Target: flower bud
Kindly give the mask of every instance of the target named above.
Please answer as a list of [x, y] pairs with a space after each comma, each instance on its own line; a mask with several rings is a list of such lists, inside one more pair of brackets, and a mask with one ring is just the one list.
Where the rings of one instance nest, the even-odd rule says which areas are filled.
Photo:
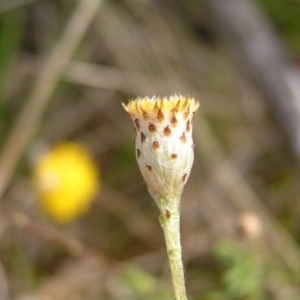
[[171, 199], [180, 198], [184, 186], [189, 176], [193, 161], [194, 155], [192, 135], [192, 119], [199, 106], [199, 102], [191, 98], [174, 95], [170, 97], [160, 98], [152, 97], [138, 98], [129, 102], [127, 105], [123, 104], [125, 110], [133, 121], [136, 133], [135, 148], [136, 146], [136, 156], [139, 167], [147, 185], [150, 195], [157, 201], [164, 199]]

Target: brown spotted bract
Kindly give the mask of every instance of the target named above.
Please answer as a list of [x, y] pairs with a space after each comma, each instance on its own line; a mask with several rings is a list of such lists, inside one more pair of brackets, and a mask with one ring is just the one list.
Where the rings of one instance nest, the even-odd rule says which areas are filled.
[[168, 210], [166, 210], [166, 218], [169, 219], [171, 218], [171, 212]]
[[149, 192], [155, 200], [174, 198], [180, 197], [191, 170], [194, 157], [192, 134], [192, 119], [199, 106], [199, 102], [192, 98], [174, 95], [169, 97], [160, 98], [152, 97], [139, 98], [129, 101], [129, 104], [122, 104], [125, 110], [134, 122], [136, 130], [137, 137], [135, 141], [139, 167], [147, 185]]

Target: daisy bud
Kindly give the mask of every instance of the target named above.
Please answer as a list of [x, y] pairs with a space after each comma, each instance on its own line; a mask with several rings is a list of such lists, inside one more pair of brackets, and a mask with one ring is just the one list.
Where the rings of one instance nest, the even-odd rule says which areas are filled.
[[135, 143], [136, 149], [136, 156], [139, 167], [147, 185], [150, 194], [157, 202], [163, 199], [178, 199], [181, 195], [190, 173], [194, 156], [192, 134], [192, 119], [199, 106], [199, 102], [191, 98], [174, 95], [170, 97], [160, 98], [152, 97], [139, 98], [130, 101], [127, 105], [123, 103], [123, 107], [133, 121], [136, 133], [136, 139]]

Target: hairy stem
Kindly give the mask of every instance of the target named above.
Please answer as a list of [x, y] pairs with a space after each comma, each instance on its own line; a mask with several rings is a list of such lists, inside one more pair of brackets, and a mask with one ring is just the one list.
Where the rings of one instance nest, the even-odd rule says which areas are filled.
[[159, 208], [161, 213], [160, 219], [160, 223], [163, 229], [167, 250], [172, 277], [174, 293], [175, 293], [176, 300], [187, 300], [186, 292], [185, 287], [184, 272], [183, 268], [181, 247], [180, 240], [180, 216], [179, 205], [180, 199], [171, 200], [167, 201], [162, 199], [159, 204]]

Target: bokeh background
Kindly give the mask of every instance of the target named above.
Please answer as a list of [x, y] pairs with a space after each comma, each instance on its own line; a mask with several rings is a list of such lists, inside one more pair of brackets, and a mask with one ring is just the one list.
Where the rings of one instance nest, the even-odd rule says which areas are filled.
[[[135, 160], [133, 126], [120, 104], [138, 96], [163, 96], [176, 93], [193, 96], [202, 103], [194, 121], [195, 160], [191, 176], [183, 193], [181, 231], [187, 290], [190, 299], [213, 300], [300, 299], [300, 180], [299, 168], [300, 152], [300, 78], [298, 66], [300, 59], [300, 2], [296, 0], [197, 0], [193, 1], [175, 0], [154, 1], [150, 0], [0, 0], [0, 299], [34, 300], [93, 299], [174, 299], [162, 231], [158, 222], [158, 209], [148, 193]], [[63, 141], [77, 142], [88, 149], [100, 174], [100, 188], [87, 213], [66, 224], [58, 224], [44, 213], [35, 189], [33, 174], [41, 156]]]

